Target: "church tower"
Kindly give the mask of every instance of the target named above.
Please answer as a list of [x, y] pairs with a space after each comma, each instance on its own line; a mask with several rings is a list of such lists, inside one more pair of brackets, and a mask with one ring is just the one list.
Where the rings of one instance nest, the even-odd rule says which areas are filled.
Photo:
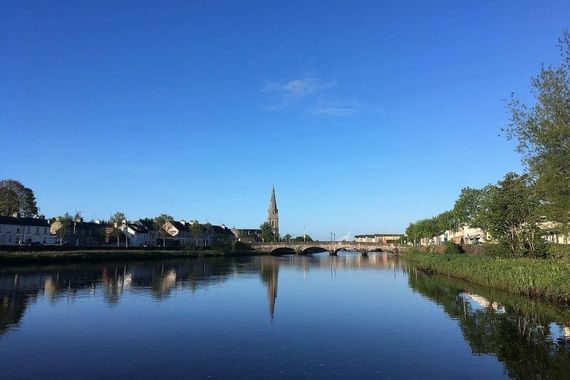
[[276, 241], [279, 237], [279, 221], [277, 204], [276, 203], [275, 189], [273, 186], [268, 212], [268, 223], [271, 225]]

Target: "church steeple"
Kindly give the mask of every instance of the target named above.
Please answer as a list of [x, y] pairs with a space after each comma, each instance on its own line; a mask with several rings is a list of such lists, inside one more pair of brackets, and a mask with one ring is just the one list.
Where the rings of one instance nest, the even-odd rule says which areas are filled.
[[279, 236], [279, 222], [278, 211], [275, 193], [275, 187], [273, 186], [269, 205], [268, 214], [268, 223], [271, 225], [275, 239], [278, 240]]

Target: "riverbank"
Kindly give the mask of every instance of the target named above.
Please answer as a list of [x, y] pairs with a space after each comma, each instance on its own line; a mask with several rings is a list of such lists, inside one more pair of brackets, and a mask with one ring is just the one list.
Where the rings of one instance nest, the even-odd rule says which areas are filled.
[[252, 251], [231, 251], [209, 250], [139, 250], [135, 249], [129, 250], [124, 249], [118, 250], [106, 249], [104, 250], [60, 251], [22, 252], [10, 252], [0, 251], [0, 265], [41, 264], [96, 262], [118, 261], [141, 260], [182, 258], [212, 257], [217, 257], [256, 256], [265, 254]]
[[481, 256], [453, 255], [446, 255], [427, 253], [410, 252], [401, 256], [425, 273], [439, 273], [478, 284], [555, 303], [570, 305], [570, 261], [558, 259], [501, 258], [497, 258]]

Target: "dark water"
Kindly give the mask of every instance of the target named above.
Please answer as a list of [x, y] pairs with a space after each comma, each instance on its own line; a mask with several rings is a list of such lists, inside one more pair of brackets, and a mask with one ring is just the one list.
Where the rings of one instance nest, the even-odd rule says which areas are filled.
[[570, 311], [441, 277], [428, 276], [383, 253], [367, 257], [348, 254], [337, 258], [321, 255], [310, 257], [263, 257], [244, 259], [199, 259], [42, 267], [0, 268], [0, 378], [225, 378], [438, 378], [484, 379], [497, 378], [570, 378]]

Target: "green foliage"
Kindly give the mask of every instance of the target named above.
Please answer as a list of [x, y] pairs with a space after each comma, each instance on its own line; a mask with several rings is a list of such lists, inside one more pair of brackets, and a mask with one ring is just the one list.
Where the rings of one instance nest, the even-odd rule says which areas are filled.
[[157, 226], [158, 230], [158, 232], [163, 241], [162, 245], [165, 246], [166, 244], [166, 236], [168, 235], [165, 229], [165, 224], [168, 222], [173, 221], [173, 217], [169, 215], [165, 214], [162, 214], [154, 218], [154, 221]]
[[260, 225], [262, 240], [265, 242], [272, 242], [276, 240], [276, 236], [274, 235], [273, 230], [269, 222], [264, 222], [264, 223]]
[[508, 138], [515, 139], [518, 143], [517, 150], [523, 155], [523, 159], [532, 175], [536, 178], [537, 187], [545, 198], [541, 205], [541, 210], [548, 220], [560, 223], [563, 231], [568, 232], [570, 228], [570, 73], [570, 32], [565, 32], [559, 42], [562, 56], [562, 63], [558, 66], [543, 66], [539, 74], [531, 79], [532, 92], [536, 100], [533, 105], [526, 105], [513, 95], [508, 105], [511, 116], [509, 125], [506, 129]]
[[446, 254], [455, 255], [464, 253], [464, 252], [461, 246], [453, 242], [446, 242], [445, 245], [444, 250], [444, 254]]
[[284, 241], [289, 242], [292, 240], [292, 236], [290, 234], [286, 234], [283, 238]]
[[24, 186], [18, 181], [9, 179], [0, 181], [0, 215], [5, 216], [11, 216], [15, 213], [19, 213], [22, 217], [30, 217], [36, 215], [38, 212], [34, 193], [31, 189]]
[[541, 231], [538, 227], [538, 208], [540, 199], [532, 181], [528, 175], [518, 175], [514, 173], [507, 173], [504, 179], [499, 182], [490, 197], [488, 207], [488, 223], [491, 234], [502, 244], [507, 246], [511, 255], [535, 254], [540, 244], [541, 238]]
[[555, 258], [562, 259], [570, 260], [570, 245], [568, 244], [563, 244], [549, 243], [547, 246], [546, 251], [549, 257]]
[[293, 239], [293, 241], [298, 242], [304, 242], [304, 241], [308, 242], [312, 242], [313, 240], [310, 236], [306, 234], [307, 235], [302, 236], [298, 236]]
[[408, 253], [404, 256], [423, 271], [444, 274], [494, 288], [501, 289], [524, 295], [566, 303], [570, 302], [570, 262], [565, 260], [555, 260], [524, 258], [497, 258], [485, 256], [443, 255], [419, 253]]
[[69, 213], [65, 213], [64, 215], [56, 217], [57, 229], [55, 232], [57, 237], [59, 238], [59, 242], [61, 246], [65, 237], [71, 227], [73, 223], [73, 220]]

